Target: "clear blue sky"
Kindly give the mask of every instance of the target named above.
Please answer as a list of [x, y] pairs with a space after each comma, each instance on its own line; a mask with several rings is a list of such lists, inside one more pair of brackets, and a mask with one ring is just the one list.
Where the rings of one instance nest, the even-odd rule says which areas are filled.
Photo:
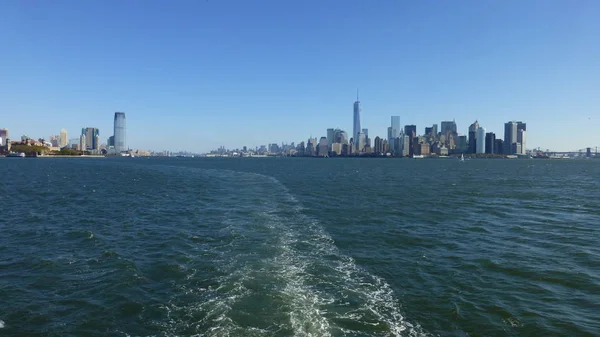
[[0, 2], [0, 127], [8, 127], [14, 140], [23, 134], [44, 138], [66, 127], [70, 138], [77, 136], [83, 126], [98, 126], [103, 141], [112, 134], [113, 112], [126, 111], [128, 126], [128, 145], [137, 149], [206, 151], [220, 146], [236, 147], [306, 140], [309, 135], [324, 136], [329, 126], [352, 130], [352, 107], [358, 87], [363, 108], [362, 123], [372, 138], [385, 135], [392, 115], [400, 115], [402, 124], [416, 124], [421, 134], [427, 125], [455, 118], [461, 133], [466, 133], [469, 124], [477, 118], [481, 125], [503, 137], [503, 123], [514, 118], [528, 123], [528, 148], [538, 147], [569, 150], [600, 144], [600, 1], [515, 1], [382, 1], [329, 0], [325, 1], [240, 0], [152, 1], [4, 1]]

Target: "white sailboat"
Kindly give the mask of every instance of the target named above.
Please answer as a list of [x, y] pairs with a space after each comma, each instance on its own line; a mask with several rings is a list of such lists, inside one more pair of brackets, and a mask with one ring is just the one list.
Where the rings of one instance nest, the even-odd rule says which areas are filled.
[[463, 162], [465, 161], [464, 156], [462, 153], [461, 156], [460, 160]]

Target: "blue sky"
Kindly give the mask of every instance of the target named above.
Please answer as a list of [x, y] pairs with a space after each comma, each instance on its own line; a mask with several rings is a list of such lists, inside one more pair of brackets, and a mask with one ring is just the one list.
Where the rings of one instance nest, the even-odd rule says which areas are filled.
[[329, 126], [352, 130], [352, 107], [358, 87], [363, 108], [362, 123], [372, 137], [385, 135], [392, 115], [400, 115], [402, 124], [416, 124], [420, 133], [430, 124], [455, 119], [462, 134], [474, 120], [502, 137], [504, 121], [522, 120], [528, 123], [528, 146], [567, 150], [600, 145], [600, 30], [600, 1], [400, 1], [396, 0], [368, 1], [335, 0], [319, 1], [231, 1], [227, 0], [167, 1], [0, 1], [0, 127], [9, 127], [13, 140], [24, 134], [34, 137], [47, 137], [65, 127], [73, 139], [85, 125], [99, 127], [103, 141], [112, 134], [113, 112], [126, 111], [128, 122], [128, 146], [141, 149], [206, 151], [221, 146], [236, 147], [306, 140], [309, 135], [324, 136]]

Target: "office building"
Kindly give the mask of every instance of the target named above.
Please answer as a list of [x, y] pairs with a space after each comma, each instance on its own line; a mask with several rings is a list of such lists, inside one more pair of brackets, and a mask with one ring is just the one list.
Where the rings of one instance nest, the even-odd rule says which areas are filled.
[[7, 145], [7, 140], [9, 137], [9, 130], [5, 128], [1, 128], [3, 129], [0, 129], [0, 146], [3, 146]]
[[124, 112], [115, 112], [114, 117], [114, 144], [115, 152], [118, 153], [124, 152], [128, 150], [126, 143], [126, 118]]
[[59, 146], [62, 148], [67, 146], [68, 144], [68, 137], [67, 130], [65, 129], [61, 129], [60, 133], [60, 137]]
[[510, 122], [505, 123], [504, 134], [504, 146], [505, 154], [510, 155], [514, 153], [515, 152], [512, 152], [515, 147], [512, 145], [517, 142], [517, 122], [512, 121]]
[[391, 124], [389, 128], [388, 126], [388, 138], [387, 136], [388, 143], [392, 152], [396, 152], [397, 150], [395, 147], [394, 143], [394, 139], [398, 138], [402, 132], [400, 121], [400, 116], [391, 116]]
[[[85, 147], [82, 148], [82, 151], [87, 150], [98, 150], [99, 148], [99, 130], [96, 128], [91, 127], [87, 127], [82, 129], [82, 134], [85, 138]], [[81, 141], [80, 144], [81, 146]]]
[[362, 131], [364, 133], [365, 137], [365, 146], [370, 147], [371, 145], [371, 139], [369, 137], [369, 133], [367, 128], [363, 128]]
[[454, 152], [457, 153], [466, 153], [468, 150], [468, 140], [466, 135], [461, 135], [456, 138], [456, 142]]
[[360, 118], [361, 108], [358, 93], [358, 89], [357, 91], [357, 99], [354, 104], [353, 111], [353, 133], [352, 137], [354, 138], [355, 143], [358, 148], [360, 142], [356, 141], [360, 138], [358, 136], [361, 131], [361, 127]]
[[328, 128], [327, 131], [327, 140], [329, 145], [329, 149], [331, 152], [332, 145], [335, 141], [335, 132], [336, 130], [332, 128]]
[[358, 139], [357, 143], [358, 145], [356, 146], [357, 152], [363, 152], [364, 149], [366, 145], [366, 139], [365, 135], [361, 130], [358, 135]]
[[87, 138], [85, 134], [82, 134], [80, 137], [78, 150], [82, 151], [86, 151], [87, 148], [86, 143]]
[[474, 123], [469, 126], [469, 130], [468, 137], [469, 135], [468, 142], [468, 153], [476, 153], [477, 147], [476, 148], [477, 138], [477, 132], [479, 128], [479, 124], [477, 120]]
[[526, 130], [524, 129], [518, 129], [518, 125], [517, 127], [517, 143], [519, 143], [521, 145], [520, 152], [515, 153], [517, 154], [526, 154]]
[[488, 154], [493, 154], [495, 153], [494, 149], [496, 142], [495, 134], [492, 132], [490, 132], [485, 134], [485, 153]]
[[521, 154], [522, 152], [522, 144], [515, 142], [516, 143], [512, 143], [511, 155], [512, 154]]
[[457, 134], [457, 127], [455, 121], [442, 121], [441, 124], [441, 134], [446, 136], [449, 134]]
[[486, 130], [484, 127], [480, 127], [477, 129], [476, 146], [476, 153], [481, 154], [485, 153], [486, 135]]
[[503, 154], [505, 153], [504, 146], [504, 141], [501, 139], [499, 138], [495, 140], [494, 150], [496, 154]]
[[317, 156], [319, 156], [323, 157], [328, 156], [329, 145], [328, 144], [327, 137], [321, 137], [317, 148]]

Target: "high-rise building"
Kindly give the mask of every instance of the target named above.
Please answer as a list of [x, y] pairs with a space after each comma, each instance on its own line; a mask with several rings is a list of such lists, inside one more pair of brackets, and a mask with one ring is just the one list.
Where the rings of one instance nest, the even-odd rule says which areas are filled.
[[5, 146], [9, 137], [9, 130], [5, 128], [1, 129], [0, 130], [0, 146]]
[[60, 137], [59, 146], [62, 148], [68, 145], [68, 137], [67, 130], [65, 129], [61, 129], [60, 133]]
[[323, 157], [328, 156], [329, 148], [328, 142], [326, 137], [321, 137], [317, 148], [317, 155]]
[[335, 129], [331, 128], [328, 128], [327, 131], [327, 140], [329, 148], [329, 151], [333, 150], [332, 149], [332, 144], [334, 143], [335, 133]]
[[347, 134], [344, 130], [336, 129], [334, 131], [334, 143], [336, 143], [347, 144], [349, 140]]
[[501, 139], [499, 138], [495, 140], [494, 150], [496, 154], [501, 154], [505, 153], [504, 146], [504, 141]]
[[480, 127], [477, 129], [476, 146], [476, 153], [481, 154], [485, 153], [486, 139], [486, 130], [484, 127]]
[[77, 148], [81, 151], [86, 151], [87, 148], [86, 143], [87, 138], [85, 134], [83, 132], [82, 135], [80, 137], [79, 144], [79, 148]]
[[82, 129], [82, 135], [85, 136], [85, 148], [82, 149], [82, 151], [87, 150], [95, 150], [99, 149], [99, 130], [96, 128], [91, 127], [87, 127]]
[[495, 134], [492, 132], [490, 132], [485, 134], [485, 153], [488, 154], [493, 154], [495, 153], [494, 149], [496, 142]]
[[383, 143], [381, 138], [377, 136], [374, 140], [374, 152], [377, 153], [383, 153]]
[[466, 153], [468, 149], [468, 143], [467, 136], [465, 135], [461, 135], [456, 138], [456, 142], [455, 153]]
[[474, 123], [469, 126], [469, 136], [468, 140], [469, 144], [468, 143], [469, 148], [468, 152], [471, 153], [476, 153], [477, 147], [476, 145], [477, 141], [477, 132], [479, 128], [479, 124], [477, 120]]
[[358, 139], [356, 148], [358, 152], [362, 152], [364, 149], [366, 145], [366, 139], [365, 135], [361, 130], [358, 135]]
[[365, 146], [370, 147], [371, 145], [371, 138], [370, 140], [369, 135], [368, 128], [363, 128], [362, 131], [364, 133], [365, 137]]
[[513, 144], [517, 142], [517, 122], [512, 121], [510, 122], [505, 123], [504, 134], [504, 146], [505, 154], [510, 155], [514, 153], [513, 150], [514, 149]]
[[388, 133], [387, 138], [390, 149], [390, 151], [395, 152], [400, 150], [396, 149], [394, 140], [399, 137], [402, 132], [400, 121], [400, 116], [391, 116], [391, 125], [388, 129]]
[[521, 145], [520, 152], [517, 154], [526, 154], [526, 130], [524, 129], [518, 129], [517, 134], [517, 143], [520, 143]]
[[356, 146], [358, 149], [359, 144], [358, 139], [359, 139], [358, 135], [361, 131], [361, 127], [360, 118], [361, 108], [358, 93], [358, 89], [357, 91], [357, 99], [354, 104], [353, 113], [353, 137], [355, 141]]
[[114, 117], [114, 147], [116, 153], [120, 153], [128, 150], [126, 144], [126, 118], [124, 112], [115, 112]]

